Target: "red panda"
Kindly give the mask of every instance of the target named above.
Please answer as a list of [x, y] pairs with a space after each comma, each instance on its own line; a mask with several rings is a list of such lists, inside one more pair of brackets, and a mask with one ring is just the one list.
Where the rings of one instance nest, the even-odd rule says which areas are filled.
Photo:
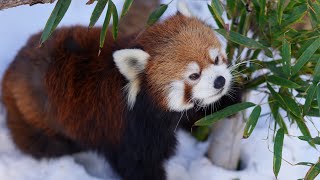
[[227, 93], [231, 85], [232, 77], [227, 65], [226, 55], [211, 27], [191, 16], [184, 10], [162, 22], [147, 28], [137, 36], [121, 37], [116, 41], [112, 40], [112, 34], [107, 34], [107, 43], [98, 57], [100, 28], [94, 28], [88, 31], [86, 27], [77, 26], [62, 28], [55, 31], [52, 36], [42, 47], [38, 48], [39, 33], [31, 37], [27, 43], [19, 52], [5, 74], [2, 84], [2, 98], [7, 110], [7, 124], [11, 132], [12, 138], [18, 148], [36, 158], [49, 157], [54, 157], [86, 150], [93, 150], [103, 155], [108, 161], [116, 172], [125, 180], [163, 180], [167, 178], [163, 166], [165, 161], [174, 153], [176, 142], [175, 129], [183, 111], [187, 111], [191, 119], [197, 118], [203, 114], [196, 113], [196, 108], [208, 107], [218, 100]]

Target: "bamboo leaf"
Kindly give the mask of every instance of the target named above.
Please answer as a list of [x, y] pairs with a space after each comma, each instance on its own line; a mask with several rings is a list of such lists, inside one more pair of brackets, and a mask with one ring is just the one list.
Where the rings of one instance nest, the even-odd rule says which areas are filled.
[[320, 145], [320, 137], [319, 136], [314, 138], [312, 138], [308, 136], [299, 136], [298, 138], [301, 140], [306, 141], [312, 144], [315, 144]]
[[168, 7], [168, 5], [166, 4], [161, 4], [160, 7], [159, 7], [155, 10], [152, 12], [147, 21], [147, 24], [150, 26], [157, 22], [159, 19], [167, 9]]
[[282, 157], [282, 153], [284, 137], [284, 129], [282, 128], [280, 128], [277, 132], [276, 134], [274, 146], [273, 166], [273, 170], [276, 177], [277, 177], [281, 167]]
[[320, 115], [320, 84], [318, 84], [317, 89], [317, 99], [319, 112]]
[[210, 127], [206, 126], [202, 126], [198, 127], [194, 130], [192, 130], [192, 134], [197, 140], [201, 141], [205, 141], [208, 137], [210, 133]]
[[314, 164], [315, 163], [305, 162], [300, 162], [294, 165], [300, 165], [309, 166], [313, 166]]
[[112, 30], [113, 38], [116, 39], [118, 35], [118, 19], [119, 21], [117, 9], [114, 3], [110, 0], [110, 2], [109, 2], [111, 5], [112, 11], [113, 23]]
[[255, 104], [250, 102], [243, 102], [245, 103], [240, 103], [229, 106], [208, 116], [205, 117], [195, 122], [194, 126], [207, 126], [212, 124], [222, 119], [232, 115], [238, 112], [254, 106], [255, 106]]
[[[312, 138], [310, 132], [303, 119], [292, 116], [293, 120], [294, 118], [296, 123], [297, 123], [298, 127], [303, 135], [303, 136], [307, 137]], [[309, 142], [309, 144], [313, 147], [315, 147], [314, 144]]]
[[282, 107], [286, 107], [286, 104], [282, 96], [281, 96], [271, 87], [269, 83], [267, 83], [267, 87], [271, 93], [271, 94], [275, 100], [279, 102], [279, 103]]
[[261, 76], [260, 76], [250, 81], [245, 84], [244, 85], [244, 89], [251, 89], [255, 88], [266, 81], [266, 79], [264, 75], [263, 75]]
[[216, 29], [217, 32], [222, 35], [227, 39], [235, 43], [245, 46], [249, 48], [256, 49], [263, 49], [268, 56], [272, 56], [272, 52], [267, 48], [260, 43], [254, 40], [240, 34], [236, 32], [232, 31], [227, 32], [225, 29]]
[[125, 1], [123, 5], [121, 16], [121, 18], [125, 16], [129, 10], [132, 4], [133, 0], [125, 0]]
[[[282, 56], [282, 68], [284, 73], [288, 76], [290, 75], [291, 61], [291, 45], [284, 37], [283, 42], [281, 54]], [[281, 0], [283, 1], [285, 0]]]
[[287, 18], [283, 19], [281, 29], [285, 29], [286, 28], [302, 19], [307, 12], [308, 8], [306, 4], [302, 4], [302, 5], [296, 7], [292, 10], [291, 11], [290, 15]]
[[231, 0], [227, 0], [227, 8], [226, 9], [228, 13], [228, 16], [231, 17], [236, 13], [236, 2], [238, 1]]
[[72, 0], [59, 0], [56, 4], [46, 24], [41, 37], [40, 44], [41, 44], [49, 38], [49, 37], [56, 28], [64, 16], [66, 12], [70, 5], [71, 1]]
[[217, 13], [217, 15], [221, 16], [223, 12], [223, 8], [221, 4], [220, 0], [212, 0], [211, 3], [211, 5], [213, 8]]
[[266, 20], [266, 0], [260, 0], [259, 4], [260, 4], [259, 20], [259, 27], [262, 32], [264, 29], [265, 24]]
[[307, 92], [306, 93], [307, 95], [305, 99], [305, 103], [303, 107], [303, 110], [304, 114], [307, 114], [310, 108], [311, 104], [313, 100], [317, 89], [315, 88], [317, 88], [316, 85], [312, 84], [309, 87]]
[[297, 117], [302, 117], [302, 113], [301, 110], [295, 100], [288, 96], [284, 95], [282, 97], [284, 100], [285, 104], [289, 111]]
[[297, 61], [297, 63], [293, 66], [292, 71], [292, 75], [293, 75], [297, 74], [302, 67], [308, 62], [311, 57], [316, 51], [320, 46], [320, 37], [316, 39], [302, 54]]
[[319, 175], [320, 171], [320, 157], [316, 164], [313, 165], [308, 171], [304, 179], [307, 180], [313, 180]]
[[224, 21], [223, 21], [221, 16], [223, 12], [224, 11], [220, 1], [218, 0], [212, 0], [211, 3], [211, 7], [208, 3], [208, 7], [212, 15], [217, 23], [219, 27], [220, 28], [224, 28], [225, 26], [225, 25]]
[[320, 57], [317, 61], [317, 63], [315, 67], [313, 75], [314, 75], [313, 78], [313, 82], [314, 84], [318, 84], [320, 80]]
[[295, 88], [300, 88], [301, 86], [287, 79], [282, 78], [278, 76], [272, 75], [267, 77], [267, 81], [274, 84], [284, 87], [288, 88], [292, 88], [297, 89]]
[[309, 14], [313, 28], [315, 28], [320, 27], [320, 5], [319, 1], [312, 2], [312, 0], [308, 0], [308, 4], [312, 7], [309, 8]]
[[110, 2], [108, 5], [108, 7], [105, 18], [101, 31], [100, 36], [100, 48], [102, 48], [104, 44], [104, 42], [106, 38], [107, 33], [109, 24], [110, 22], [112, 11], [112, 6]]
[[102, 13], [108, 1], [109, 0], [98, 0], [98, 1], [94, 9], [90, 18], [89, 28], [91, 28], [95, 25]]
[[213, 9], [213, 7], [208, 4], [209, 5], [207, 5], [210, 12], [213, 17], [219, 28], [221, 28], [221, 29], [225, 27], [224, 21], [222, 20], [221, 16], [219, 16], [217, 12], [215, 12], [217, 11]]
[[278, 22], [281, 26], [282, 19], [283, 11], [285, 7], [284, 8], [285, 4], [285, 0], [279, 0], [278, 7], [278, 12], [277, 10], [278, 14]]
[[260, 107], [259, 105], [255, 107], [252, 112], [249, 118], [247, 123], [246, 124], [244, 131], [243, 138], [248, 138], [250, 136], [254, 129], [257, 123], [259, 116], [260, 118], [261, 110], [261, 105]]
[[274, 119], [280, 127], [284, 129], [286, 135], [287, 133], [288, 135], [288, 130], [283, 118], [282, 117], [279, 112], [279, 104], [276, 102], [272, 102], [275, 100], [271, 97], [270, 96], [268, 100], [271, 111], [272, 114]]

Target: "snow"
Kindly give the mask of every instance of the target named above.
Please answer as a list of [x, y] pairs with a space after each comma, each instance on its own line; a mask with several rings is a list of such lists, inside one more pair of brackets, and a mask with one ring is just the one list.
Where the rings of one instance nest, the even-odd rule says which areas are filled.
[[[208, 160], [205, 155], [208, 144], [207, 142], [198, 142], [187, 133], [182, 131], [178, 131], [177, 135], [179, 142], [176, 155], [166, 162], [166, 169], [169, 180], [229, 180], [233, 179], [250, 180], [270, 180], [275, 179], [272, 168], [273, 154], [272, 152], [273, 146], [272, 140], [273, 130], [269, 128], [269, 122], [268, 118], [261, 118], [256, 128], [250, 138], [242, 141], [241, 158], [242, 170], [238, 171], [228, 171], [215, 166]], [[70, 156], [64, 156], [60, 158], [36, 160], [31, 157], [20, 152], [13, 144], [9, 133], [5, 123], [5, 111], [1, 106], [0, 115], [0, 180], [55, 180], [59, 179], [74, 180], [97, 180], [101, 179], [114, 180], [119, 179], [104, 159], [93, 152], [85, 152]], [[0, 22], [1, 26], [0, 31], [1, 36], [0, 47], [0, 77], [17, 52], [24, 44], [30, 35], [42, 29], [54, 5], [36, 5], [31, 7], [23, 6], [2, 11], [0, 11]], [[288, 161], [292, 164], [303, 161], [311, 162], [315, 162], [320, 155], [319, 151], [311, 147], [306, 143], [298, 140], [297, 136], [301, 135], [300, 131], [294, 125], [289, 128], [290, 137], [286, 136], [284, 142], [284, 147], [283, 151], [284, 159]], [[73, 1], [70, 8], [61, 24], [66, 25], [79, 24], [88, 25], [90, 16], [93, 6], [85, 6], [83, 1]], [[299, 166], [293, 166], [283, 161], [278, 179], [282, 180], [303, 178], [309, 167]], [[201, 15], [203, 20], [211, 24], [215, 24], [206, 8], [205, 1], [193, 1], [191, 8], [196, 15]], [[250, 99], [255, 102], [259, 102], [260, 96], [254, 91]], [[316, 136], [318, 131], [308, 122], [312, 135]], [[170, 5], [166, 17], [175, 11], [174, 5]], [[314, 119], [315, 127], [320, 127], [320, 123], [319, 119]], [[268, 110], [265, 104], [262, 114]], [[97, 24], [101, 24], [100, 20]], [[119, 1], [119, 4], [124, 1]]]

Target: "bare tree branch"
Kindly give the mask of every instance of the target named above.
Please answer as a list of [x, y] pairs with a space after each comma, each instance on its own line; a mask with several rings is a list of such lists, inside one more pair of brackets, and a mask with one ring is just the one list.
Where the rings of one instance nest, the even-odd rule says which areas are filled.
[[29, 5], [31, 6], [37, 4], [52, 3], [56, 0], [0, 0], [0, 10], [1, 10], [14, 7], [22, 5]]

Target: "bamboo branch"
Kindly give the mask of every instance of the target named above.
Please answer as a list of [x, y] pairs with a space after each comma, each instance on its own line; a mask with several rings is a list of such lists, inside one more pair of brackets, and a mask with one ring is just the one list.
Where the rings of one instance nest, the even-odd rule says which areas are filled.
[[22, 5], [28, 5], [33, 6], [31, 5], [39, 4], [52, 3], [56, 0], [0, 0], [0, 10], [11, 8]]

